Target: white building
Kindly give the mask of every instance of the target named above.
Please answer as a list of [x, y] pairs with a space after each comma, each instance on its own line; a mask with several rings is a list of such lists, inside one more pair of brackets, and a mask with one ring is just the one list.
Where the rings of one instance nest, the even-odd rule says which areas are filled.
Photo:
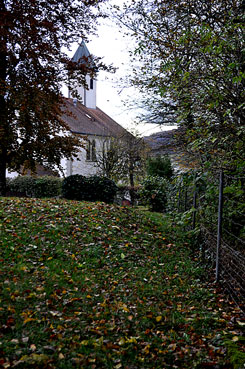
[[[71, 98], [71, 94], [69, 92], [69, 98], [65, 100], [65, 108], [68, 112], [68, 114], [64, 114], [62, 118], [69, 126], [72, 134], [77, 134], [84, 138], [84, 148], [81, 148], [79, 159], [69, 160], [66, 163], [66, 175], [79, 174], [87, 176], [98, 174], [99, 168], [97, 164], [97, 160], [109, 144], [111, 137], [117, 137], [121, 139], [127, 139], [131, 134], [96, 106], [96, 80], [87, 75], [86, 79], [87, 87], [77, 85], [75, 88], [80, 96], [79, 100]], [[83, 61], [91, 55], [83, 41], [75, 53], [72, 59], [75, 62]]]

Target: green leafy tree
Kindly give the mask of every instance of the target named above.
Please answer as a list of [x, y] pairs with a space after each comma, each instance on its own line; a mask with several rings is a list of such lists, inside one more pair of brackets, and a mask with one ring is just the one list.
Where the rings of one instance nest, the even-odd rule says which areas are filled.
[[[166, 120], [170, 112], [182, 128], [181, 141], [198, 158], [201, 165], [210, 164], [215, 168], [222, 166], [231, 169], [238, 168], [244, 160], [244, 86], [245, 82], [244, 25], [244, 1], [216, 0], [209, 2], [198, 0], [157, 1], [135, 0], [124, 5], [124, 15], [118, 17], [126, 26], [135, 37], [136, 46], [132, 53], [132, 61], [137, 66], [133, 69], [132, 82], [144, 94], [146, 106], [155, 121], [164, 123], [163, 115]], [[154, 98], [157, 102], [154, 106]]]
[[80, 83], [85, 83], [85, 75], [89, 73], [92, 77], [96, 71], [103, 66], [100, 60], [85, 60], [78, 65], [70, 61], [64, 51], [74, 42], [86, 37], [86, 34], [94, 29], [99, 12], [98, 7], [103, 0], [80, 1], [64, 0], [43, 1], [31, 0], [0, 0], [0, 194], [4, 194], [6, 186], [6, 168], [19, 170], [22, 165], [34, 170], [36, 161], [40, 164], [48, 164], [51, 168], [59, 165], [62, 157], [71, 157], [76, 154], [80, 144], [77, 138], [69, 134], [69, 129], [61, 117], [63, 100], [60, 94], [61, 87], [64, 82], [71, 85], [74, 79], [79, 79]]

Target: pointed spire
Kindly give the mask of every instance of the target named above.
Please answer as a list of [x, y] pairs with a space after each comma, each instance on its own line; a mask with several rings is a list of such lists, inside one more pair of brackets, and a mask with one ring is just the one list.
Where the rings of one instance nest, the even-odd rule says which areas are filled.
[[85, 43], [83, 42], [85, 41], [82, 41], [75, 53], [72, 59], [73, 62], [79, 62], [79, 60], [83, 61], [82, 60], [85, 56], [86, 58], [90, 56], [91, 55]]

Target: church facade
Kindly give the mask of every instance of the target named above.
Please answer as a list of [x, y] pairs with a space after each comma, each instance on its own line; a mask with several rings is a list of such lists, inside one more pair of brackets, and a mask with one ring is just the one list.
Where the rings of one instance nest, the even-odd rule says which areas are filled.
[[[75, 86], [80, 98], [74, 100], [69, 92], [68, 98], [65, 99], [65, 111], [68, 111], [62, 117], [69, 127], [72, 134], [78, 135], [81, 137], [83, 144], [80, 151], [78, 159], [67, 160], [65, 166], [67, 176], [75, 174], [80, 174], [86, 176], [100, 174], [100, 168], [98, 164], [98, 160], [102, 156], [104, 151], [109, 147], [111, 138], [127, 139], [131, 134], [115, 121], [100, 109], [96, 106], [96, 80], [86, 76], [87, 88], [83, 86]], [[82, 42], [75, 53], [72, 60], [78, 62], [84, 58], [87, 58], [90, 54], [84, 42]]]

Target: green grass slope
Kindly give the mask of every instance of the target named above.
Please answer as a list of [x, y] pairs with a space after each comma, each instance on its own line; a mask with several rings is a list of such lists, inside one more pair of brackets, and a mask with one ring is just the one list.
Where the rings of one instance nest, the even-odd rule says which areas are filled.
[[233, 368], [227, 357], [227, 349], [224, 343], [224, 338], [239, 347], [241, 331], [243, 324], [239, 317], [239, 310], [227, 303], [211, 283], [207, 288], [202, 267], [196, 265], [187, 245], [172, 241], [173, 228], [167, 231], [162, 216], [147, 216], [142, 212], [111, 205], [74, 202], [70, 201], [5, 198], [0, 200], [0, 259], [1, 263], [0, 278], [1, 286], [0, 309], [0, 367], [7, 368], [125, 368]]

